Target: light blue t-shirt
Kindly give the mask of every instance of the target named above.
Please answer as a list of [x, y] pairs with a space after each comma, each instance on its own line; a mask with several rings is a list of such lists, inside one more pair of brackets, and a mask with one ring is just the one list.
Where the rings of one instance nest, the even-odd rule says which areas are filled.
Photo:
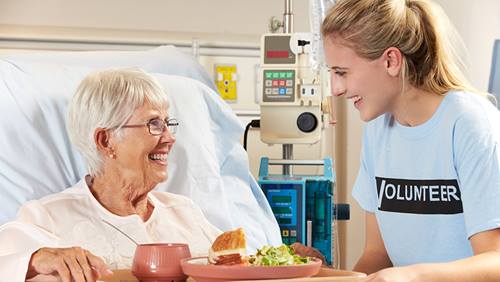
[[394, 266], [402, 266], [416, 263], [452, 261], [474, 255], [468, 238], [476, 233], [500, 227], [500, 112], [487, 100], [476, 94], [460, 92], [449, 92], [442, 101], [432, 118], [423, 124], [415, 127], [402, 126], [389, 114], [381, 116], [365, 125], [360, 169], [352, 194], [364, 210], [375, 214], [387, 252]]

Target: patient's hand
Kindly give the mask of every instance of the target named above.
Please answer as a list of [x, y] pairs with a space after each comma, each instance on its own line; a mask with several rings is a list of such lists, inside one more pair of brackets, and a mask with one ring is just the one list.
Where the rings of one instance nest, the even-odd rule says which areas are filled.
[[26, 278], [28, 279], [40, 274], [46, 275], [57, 274], [63, 282], [69, 282], [73, 281], [78, 282], [95, 281], [101, 277], [112, 273], [107, 267], [102, 259], [79, 247], [74, 247], [72, 248], [42, 248], [32, 254], [29, 264]]
[[294, 251], [297, 254], [304, 257], [314, 257], [320, 259], [323, 263], [323, 265], [326, 265], [326, 260], [324, 256], [316, 249], [312, 247], [308, 247], [298, 242], [297, 242], [295, 243], [294, 243], [290, 246]]

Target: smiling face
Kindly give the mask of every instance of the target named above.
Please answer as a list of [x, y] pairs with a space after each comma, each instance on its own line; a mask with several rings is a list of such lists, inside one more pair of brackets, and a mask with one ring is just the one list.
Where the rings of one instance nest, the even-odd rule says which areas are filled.
[[391, 72], [389, 63], [385, 53], [381, 57], [374, 60], [368, 60], [357, 55], [355, 51], [344, 44], [333, 36], [328, 36], [325, 40], [324, 48], [327, 63], [331, 73], [331, 87], [332, 95], [337, 96], [344, 96], [349, 100], [353, 102], [356, 109], [360, 112], [360, 116], [363, 121], [370, 121], [387, 112], [391, 112], [397, 99], [401, 92], [401, 88], [400, 79]]
[[150, 134], [148, 128], [145, 124], [149, 121], [156, 118], [167, 119], [167, 113], [153, 108], [150, 104], [146, 103], [137, 109], [126, 123], [132, 125], [144, 124], [144, 126], [136, 127], [125, 127], [119, 130], [123, 131], [123, 138], [115, 138], [111, 143], [116, 157], [112, 161], [108, 162], [108, 166], [112, 166], [116, 173], [126, 178], [134, 179], [134, 182], [141, 182], [147, 187], [153, 186], [167, 179], [167, 157], [175, 141], [175, 137], [166, 128], [161, 135], [155, 136]]

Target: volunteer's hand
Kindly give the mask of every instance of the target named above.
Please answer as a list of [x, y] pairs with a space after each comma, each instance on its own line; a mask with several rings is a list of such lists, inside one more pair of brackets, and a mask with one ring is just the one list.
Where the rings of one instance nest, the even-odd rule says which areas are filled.
[[103, 276], [112, 274], [102, 259], [94, 255], [88, 251], [79, 247], [74, 247], [70, 248], [42, 248], [32, 254], [29, 264], [26, 278], [30, 278], [40, 274], [46, 275], [57, 274], [63, 282], [86, 282], [95, 281]]
[[319, 259], [324, 263], [322, 264], [326, 265], [326, 261], [325, 257], [321, 254], [321, 252], [314, 248], [310, 247], [308, 247], [298, 242], [297, 242], [295, 243], [294, 243], [290, 246], [294, 251], [297, 254], [303, 257], [314, 257]]
[[379, 271], [368, 276], [358, 281], [361, 282], [409, 282], [418, 281], [417, 277], [417, 273], [409, 267], [390, 267], [392, 268], [387, 268]]

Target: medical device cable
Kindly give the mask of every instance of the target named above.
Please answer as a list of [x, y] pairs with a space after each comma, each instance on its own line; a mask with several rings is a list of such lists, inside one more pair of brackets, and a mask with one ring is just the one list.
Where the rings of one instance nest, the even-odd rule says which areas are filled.
[[260, 128], [260, 120], [252, 120], [252, 121], [248, 123], [245, 129], [244, 133], [243, 146], [245, 150], [246, 152], [247, 150], [247, 140], [248, 132], [250, 128], [250, 127], [255, 128]]
[[103, 219], [101, 219], [102, 221], [116, 230], [126, 237], [131, 241], [137, 246], [139, 245], [136, 241], [124, 232], [117, 227], [112, 224], [109, 222]]

